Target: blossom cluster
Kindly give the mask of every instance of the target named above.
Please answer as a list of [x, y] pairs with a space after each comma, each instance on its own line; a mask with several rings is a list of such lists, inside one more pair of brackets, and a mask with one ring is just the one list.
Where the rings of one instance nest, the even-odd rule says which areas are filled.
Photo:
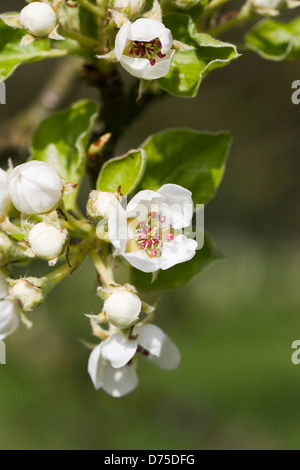
[[[134, 389], [138, 381], [136, 374], [137, 356], [143, 356], [164, 369], [173, 369], [179, 365], [180, 354], [176, 346], [160, 328], [152, 324], [154, 308], [141, 300], [134, 286], [129, 284], [121, 285], [115, 281], [109, 263], [101, 258], [101, 251], [109, 251], [111, 260], [119, 255], [133, 267], [145, 273], [155, 273], [191, 259], [195, 254], [198, 244], [181, 231], [190, 226], [193, 215], [192, 192], [175, 184], [165, 184], [158, 191], [144, 190], [137, 193], [127, 204], [118, 187], [115, 193], [94, 190], [90, 193], [87, 205], [87, 219], [76, 219], [64, 208], [64, 198], [75, 185], [63, 181], [58, 172], [46, 162], [31, 160], [14, 168], [10, 165], [8, 171], [0, 170], [0, 268], [0, 288], [1, 292], [0, 311], [0, 340], [15, 332], [21, 321], [31, 326], [25, 315], [41, 304], [50, 290], [66, 275], [71, 273], [87, 255], [91, 257], [99, 274], [100, 285], [97, 292], [103, 303], [102, 311], [97, 315], [88, 315], [93, 333], [101, 342], [93, 348], [89, 361], [88, 370], [96, 389], [102, 388], [113, 396], [122, 396]], [[9, 263], [36, 258], [47, 261], [51, 268], [59, 262], [60, 266], [41, 278], [25, 277], [18, 279], [9, 278]], [[80, 229], [83, 240], [80, 244], [72, 239], [73, 233], [78, 234]]]

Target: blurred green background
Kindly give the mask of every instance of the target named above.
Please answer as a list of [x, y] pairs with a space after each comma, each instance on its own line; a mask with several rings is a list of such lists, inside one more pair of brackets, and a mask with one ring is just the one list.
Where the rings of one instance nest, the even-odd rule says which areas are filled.
[[[300, 108], [291, 103], [291, 83], [299, 78], [299, 62], [269, 63], [249, 53], [228, 67], [215, 71], [203, 83], [195, 100], [169, 98], [153, 105], [129, 130], [118, 149], [120, 153], [138, 145], [151, 133], [169, 127], [183, 126], [212, 131], [228, 129], [233, 132], [234, 142], [224, 180], [217, 196], [206, 208], [206, 227], [226, 259], [214, 264], [185, 288], [161, 296], [155, 322], [167, 331], [182, 351], [181, 367], [174, 372], [164, 372], [140, 359], [139, 368], [140, 386], [134, 393], [122, 399], [114, 399], [94, 389], [87, 373], [88, 352], [79, 341], [79, 337], [91, 341], [89, 325], [82, 313], [97, 313], [100, 304], [95, 295], [95, 275], [91, 265], [86, 264], [72, 278], [65, 281], [51, 294], [48, 302], [31, 315], [35, 326], [30, 332], [22, 328], [7, 341], [7, 365], [0, 368], [0, 449], [7, 449], [282, 449], [300, 449], [300, 367], [291, 363], [291, 343], [300, 337], [300, 239], [299, 138]], [[7, 106], [0, 106], [0, 124], [28, 104], [54, 68], [54, 61], [22, 66], [7, 83]], [[67, 99], [72, 102], [81, 97], [97, 97], [95, 91], [78, 78]], [[22, 0], [1, 0], [0, 11], [19, 9], [25, 4]], [[233, 32], [223, 38], [230, 40], [242, 34]]]

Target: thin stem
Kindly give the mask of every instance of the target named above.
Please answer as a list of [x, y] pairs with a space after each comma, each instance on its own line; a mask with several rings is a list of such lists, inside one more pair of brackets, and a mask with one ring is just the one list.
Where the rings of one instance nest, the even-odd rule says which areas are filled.
[[95, 40], [86, 36], [85, 36], [78, 32], [72, 31], [67, 29], [63, 29], [63, 35], [68, 37], [77, 41], [82, 45], [86, 47], [94, 49], [94, 48], [99, 47], [99, 43]]
[[115, 282], [99, 255], [97, 251], [92, 251], [91, 250], [90, 255], [100, 277], [103, 283], [105, 283], [107, 287], [108, 286], [112, 284], [115, 284]]
[[100, 8], [93, 4], [92, 4], [87, 0], [77, 0], [77, 4], [78, 3], [85, 8], [96, 15], [102, 18], [106, 18], [106, 14], [105, 10]]

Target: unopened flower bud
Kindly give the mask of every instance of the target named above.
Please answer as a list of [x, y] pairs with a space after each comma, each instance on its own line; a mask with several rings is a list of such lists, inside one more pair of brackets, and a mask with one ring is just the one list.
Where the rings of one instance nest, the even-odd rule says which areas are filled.
[[10, 199], [8, 191], [8, 176], [7, 172], [0, 168], [0, 216], [5, 213], [7, 207]]
[[12, 285], [10, 292], [11, 297], [22, 307], [24, 311], [31, 311], [40, 305], [44, 299], [42, 284], [37, 278], [26, 278], [15, 281], [11, 281]]
[[118, 328], [122, 329], [127, 328], [133, 325], [137, 320], [142, 308], [142, 303], [138, 296], [131, 292], [123, 290], [117, 290], [112, 293], [104, 303], [103, 311], [105, 312], [107, 320], [111, 323]]
[[59, 229], [51, 225], [44, 223], [39, 223], [33, 227], [29, 234], [28, 239], [30, 245], [32, 250], [37, 257], [46, 260], [51, 260], [56, 258], [62, 253], [67, 237], [67, 233], [66, 229]]
[[31, 3], [21, 10], [20, 15], [20, 23], [29, 33], [38, 38], [45, 37], [56, 27], [58, 21], [57, 16], [52, 7], [48, 4], [36, 1]]
[[109, 5], [110, 8], [119, 12], [129, 17], [132, 17], [138, 13], [142, 11], [145, 5], [145, 0], [110, 0]]
[[118, 199], [113, 193], [109, 192], [96, 191], [92, 191], [88, 202], [87, 209], [88, 215], [93, 218], [103, 218], [108, 219], [114, 210], [118, 203]]
[[62, 191], [63, 187], [61, 179], [57, 172], [46, 163], [34, 160], [20, 165], [15, 168], [9, 177], [9, 184], [8, 188], [10, 197], [15, 207], [23, 214], [30, 215], [46, 213], [52, 210], [59, 202], [62, 196]]

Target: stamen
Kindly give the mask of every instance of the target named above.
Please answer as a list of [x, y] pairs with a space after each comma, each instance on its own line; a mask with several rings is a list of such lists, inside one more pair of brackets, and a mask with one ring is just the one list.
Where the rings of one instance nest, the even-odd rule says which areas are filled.
[[164, 54], [160, 52], [158, 52], [157, 55], [158, 57], [162, 59], [162, 58], [166, 57], [166, 54]]
[[164, 216], [163, 216], [160, 218], [160, 222], [163, 223], [167, 222], [166, 221], [166, 217]]
[[167, 234], [165, 238], [166, 241], [170, 241], [174, 240], [174, 235], [170, 233], [171, 234]]
[[151, 255], [154, 257], [158, 256], [157, 255], [157, 251], [153, 249], [151, 251]]
[[157, 214], [158, 216], [157, 212], [153, 211], [153, 213], [152, 211], [150, 215], [151, 217], [152, 218], [157, 218]]
[[154, 66], [156, 62], [156, 60], [152, 58], [150, 60], [149, 58], [151, 66]]

